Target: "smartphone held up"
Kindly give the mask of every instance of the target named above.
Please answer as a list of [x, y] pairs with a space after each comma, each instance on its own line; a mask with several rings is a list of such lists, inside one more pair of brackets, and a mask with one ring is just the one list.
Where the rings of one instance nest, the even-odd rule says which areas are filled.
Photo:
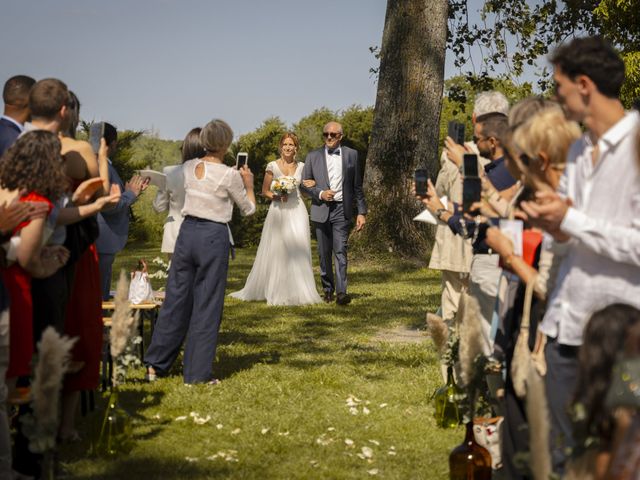
[[425, 169], [415, 169], [415, 191], [416, 195], [423, 197], [427, 197], [427, 182], [429, 178], [428, 171]]
[[236, 156], [236, 169], [239, 169], [247, 165], [248, 159], [248, 153], [246, 152], [238, 152]]
[[473, 204], [481, 201], [481, 192], [482, 190], [481, 181], [478, 174], [478, 157], [476, 154], [468, 153], [463, 155], [463, 166], [462, 164], [464, 180], [463, 181], [463, 203], [462, 201], [463, 212], [470, 213]]
[[100, 146], [101, 140], [104, 135], [104, 129], [105, 127], [104, 122], [96, 122], [91, 124], [89, 132], [89, 138], [88, 140], [95, 154], [98, 154]]

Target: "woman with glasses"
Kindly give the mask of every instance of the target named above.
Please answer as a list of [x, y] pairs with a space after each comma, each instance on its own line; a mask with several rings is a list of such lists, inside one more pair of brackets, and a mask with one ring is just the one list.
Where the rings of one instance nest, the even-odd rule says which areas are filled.
[[[299, 187], [302, 182], [303, 163], [296, 160], [296, 154], [299, 144], [297, 136], [293, 133], [287, 132], [281, 137], [279, 146], [280, 158], [267, 165], [261, 194], [272, 202], [263, 226], [260, 243], [252, 269], [242, 290], [232, 293], [232, 297], [247, 301], [257, 301], [266, 300], [268, 305], [300, 305], [318, 303], [322, 301], [317, 291], [312, 268], [311, 255], [309, 219], [307, 209], [301, 197]], [[287, 178], [294, 179], [295, 188], [288, 194], [278, 193], [271, 185]], [[315, 185], [314, 180], [305, 180], [304, 186], [311, 187]]]

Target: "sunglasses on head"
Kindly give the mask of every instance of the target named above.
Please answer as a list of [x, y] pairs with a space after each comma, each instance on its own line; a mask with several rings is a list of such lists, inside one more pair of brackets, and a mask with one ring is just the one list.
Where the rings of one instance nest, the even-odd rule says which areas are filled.
[[337, 138], [341, 136], [342, 134], [343, 133], [329, 132], [323, 132], [323, 134], [322, 134], [324, 138]]

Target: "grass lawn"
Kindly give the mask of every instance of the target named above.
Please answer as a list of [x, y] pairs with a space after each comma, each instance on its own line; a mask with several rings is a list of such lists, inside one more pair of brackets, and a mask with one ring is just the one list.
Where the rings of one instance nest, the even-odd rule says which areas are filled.
[[[183, 386], [180, 358], [170, 377], [149, 385], [142, 381], [143, 371], [130, 372], [129, 381], [121, 387], [122, 405], [133, 415], [135, 444], [130, 454], [113, 459], [89, 458], [86, 453], [89, 442], [64, 447], [60, 455], [71, 478], [138, 479], [194, 479], [217, 478], [252, 479], [340, 479], [345, 478], [448, 479], [448, 452], [463, 439], [463, 430], [442, 430], [435, 427], [430, 395], [442, 383], [432, 343], [428, 338], [414, 343], [378, 340], [375, 336], [394, 327], [423, 328], [425, 311], [436, 309], [439, 302], [439, 274], [390, 256], [375, 262], [353, 259], [348, 270], [353, 303], [347, 307], [325, 304], [303, 307], [270, 307], [263, 303], [247, 303], [227, 298], [214, 373], [223, 381], [219, 386]], [[228, 292], [241, 288], [250, 270], [256, 249], [243, 249], [229, 268]], [[157, 249], [129, 247], [116, 261], [115, 272], [123, 265], [129, 271], [140, 256], [150, 260], [157, 255]], [[101, 414], [94, 413], [80, 422], [81, 434], [88, 439]], [[191, 411], [211, 419], [202, 425], [194, 423]], [[99, 399], [97, 412], [104, 408], [104, 399]]]

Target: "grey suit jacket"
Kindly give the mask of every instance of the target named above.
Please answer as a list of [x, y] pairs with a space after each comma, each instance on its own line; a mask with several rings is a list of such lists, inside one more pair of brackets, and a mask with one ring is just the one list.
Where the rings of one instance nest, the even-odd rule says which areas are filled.
[[116, 184], [120, 186], [122, 193], [120, 200], [114, 209], [102, 211], [98, 216], [99, 232], [99, 236], [96, 242], [98, 253], [113, 254], [117, 253], [123, 249], [127, 242], [129, 227], [129, 208], [134, 203], [137, 198], [133, 192], [125, 191], [123, 182], [113, 166], [109, 163], [109, 179], [111, 184]]
[[[357, 151], [345, 146], [341, 146], [343, 186], [343, 206], [345, 218], [350, 221], [354, 216], [354, 209], [357, 214], [366, 215], [367, 207], [362, 186], [363, 176], [362, 166], [359, 160]], [[302, 186], [300, 187], [312, 197], [312, 203], [310, 217], [312, 221], [322, 223], [327, 221], [329, 214], [329, 204], [319, 198], [320, 192], [330, 188], [324, 147], [312, 151], [307, 155], [302, 175], [302, 180], [311, 179], [316, 180], [316, 185], [309, 189]]]

